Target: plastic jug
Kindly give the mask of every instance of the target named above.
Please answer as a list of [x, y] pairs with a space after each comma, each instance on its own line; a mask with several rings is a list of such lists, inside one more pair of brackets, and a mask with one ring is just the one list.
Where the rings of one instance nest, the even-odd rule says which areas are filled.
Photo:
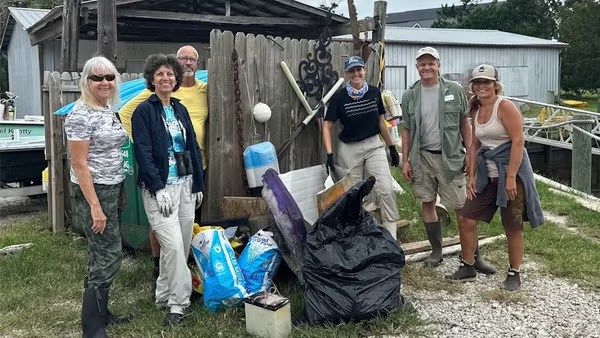
[[271, 168], [275, 170], [278, 174], [280, 172], [275, 147], [271, 142], [264, 142], [249, 146], [244, 151], [243, 155], [248, 184], [249, 188], [253, 188], [263, 186], [262, 177], [267, 170]]

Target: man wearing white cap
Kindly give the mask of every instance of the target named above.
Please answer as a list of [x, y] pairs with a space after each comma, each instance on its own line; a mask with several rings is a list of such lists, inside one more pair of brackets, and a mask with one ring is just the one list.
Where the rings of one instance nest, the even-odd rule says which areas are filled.
[[[468, 155], [471, 150], [472, 132], [467, 113], [467, 99], [462, 87], [459, 83], [445, 79], [440, 76], [440, 55], [434, 47], [423, 47], [416, 54], [416, 67], [421, 78], [406, 89], [402, 99], [403, 118], [402, 143], [402, 168], [405, 179], [410, 182], [415, 196], [422, 202], [422, 215], [428, 239], [433, 247], [426, 264], [436, 268], [442, 261], [442, 228], [435, 209], [438, 194], [443, 205], [458, 212], [462, 207], [466, 198], [466, 182], [464, 173], [468, 166]], [[477, 266], [484, 270], [492, 268], [479, 259]]]

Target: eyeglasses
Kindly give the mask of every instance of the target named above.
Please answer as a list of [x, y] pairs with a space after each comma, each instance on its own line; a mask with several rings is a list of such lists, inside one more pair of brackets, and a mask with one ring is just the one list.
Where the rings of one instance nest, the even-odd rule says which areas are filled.
[[111, 74], [107, 74], [102, 76], [96, 75], [90, 75], [89, 74], [88, 79], [95, 82], [101, 82], [105, 79], [109, 82], [115, 80], [116, 76], [117, 75]]
[[199, 61], [195, 58], [191, 57], [178, 57], [176, 58], [180, 61], [188, 62], [186, 61], [194, 62], [196, 62]]
[[472, 81], [472, 83], [475, 85], [488, 85], [495, 81], [488, 79], [477, 79]]

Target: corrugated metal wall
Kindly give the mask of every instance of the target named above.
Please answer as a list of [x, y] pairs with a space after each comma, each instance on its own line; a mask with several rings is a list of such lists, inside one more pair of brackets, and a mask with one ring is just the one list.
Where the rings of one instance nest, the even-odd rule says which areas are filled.
[[19, 96], [20, 98], [15, 101], [16, 113], [16, 118], [22, 118], [26, 115], [41, 115], [41, 81], [40, 74], [38, 70], [39, 61], [38, 46], [32, 47], [29, 42], [29, 37], [25, 30], [18, 24], [16, 24], [8, 48], [8, 60], [9, 90]]
[[[561, 49], [551, 48], [543, 48], [456, 46], [434, 46], [440, 52], [442, 74], [450, 74], [446, 77], [463, 83], [469, 80], [471, 69], [482, 63], [487, 63], [498, 67], [500, 79], [503, 83], [505, 88], [505, 94], [537, 101], [546, 102], [548, 97], [548, 91], [558, 93], [559, 89], [560, 67], [559, 57]], [[393, 42], [387, 42], [385, 52], [386, 66], [397, 67], [406, 66], [406, 85], [410, 85], [419, 78], [415, 65], [415, 56], [421, 45], [404, 45]], [[386, 87], [395, 89], [400, 87], [396, 79], [390, 79], [391, 83], [386, 83]], [[401, 96], [401, 90], [396, 90], [396, 95]]]

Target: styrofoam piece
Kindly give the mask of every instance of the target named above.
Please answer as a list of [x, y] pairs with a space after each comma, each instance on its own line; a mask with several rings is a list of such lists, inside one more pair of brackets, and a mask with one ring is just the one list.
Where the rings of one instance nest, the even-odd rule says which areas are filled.
[[[319, 165], [291, 171], [278, 175], [298, 205], [304, 218], [310, 225], [314, 224], [318, 217], [317, 200], [317, 193], [325, 188], [324, 183], [328, 176], [324, 165]], [[337, 173], [343, 173], [346, 171], [340, 167], [336, 167]]]

